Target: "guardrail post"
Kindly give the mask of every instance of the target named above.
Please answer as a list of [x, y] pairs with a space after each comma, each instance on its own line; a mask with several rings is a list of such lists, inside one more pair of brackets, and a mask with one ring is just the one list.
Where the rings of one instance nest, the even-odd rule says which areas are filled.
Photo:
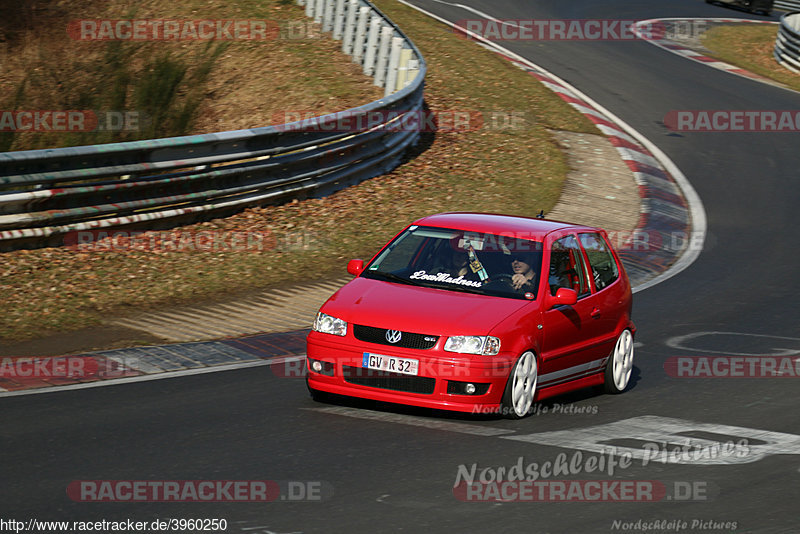
[[314, 16], [315, 0], [306, 0], [305, 9], [305, 13], [307, 18], [313, 18]]
[[370, 8], [365, 6], [359, 9], [359, 16], [356, 31], [356, 35], [354, 43], [354, 49], [353, 56], [354, 62], [363, 63], [366, 34], [367, 21], [370, 15]]
[[358, 0], [348, 0], [347, 9], [342, 48], [343, 52], [348, 55], [352, 55], [353, 51], [353, 41], [356, 23], [356, 16], [359, 4]]
[[322, 31], [327, 32], [331, 32], [333, 28], [333, 24], [334, 6], [335, 8], [334, 0], [326, 0], [325, 5], [323, 17], [323, 24]]
[[390, 45], [394, 31], [392, 27], [388, 26], [383, 26], [381, 30], [380, 41], [376, 65], [376, 69], [374, 81], [374, 85], [380, 87], [384, 87], [386, 83], [387, 66], [389, 57]]
[[364, 60], [363, 71], [365, 75], [372, 76], [375, 69], [375, 61], [377, 49], [379, 32], [380, 32], [381, 18], [376, 15], [371, 18]]
[[306, 5], [306, 1], [304, 0], [297, 0], [297, 4], [300, 6], [304, 6]]
[[395, 90], [400, 90], [409, 82], [408, 73], [408, 66], [412, 56], [412, 49], [402, 49], [400, 53], [400, 57], [398, 65]]
[[314, 18], [315, 22], [320, 23], [322, 22], [324, 11], [325, 0], [316, 0], [314, 12]]
[[345, 0], [336, 0], [336, 4], [334, 17], [333, 34], [333, 38], [337, 40], [341, 39], [343, 34], [345, 16], [344, 18]]
[[398, 70], [400, 62], [400, 59], [403, 48], [403, 38], [399, 37], [393, 37], [392, 40], [385, 86], [384, 96], [387, 96], [394, 92], [397, 88], [398, 82]]
[[419, 59], [413, 57], [413, 53], [412, 56], [408, 61], [407, 68], [407, 78], [405, 82], [404, 86], [412, 82], [416, 77], [420, 70], [419, 65]]

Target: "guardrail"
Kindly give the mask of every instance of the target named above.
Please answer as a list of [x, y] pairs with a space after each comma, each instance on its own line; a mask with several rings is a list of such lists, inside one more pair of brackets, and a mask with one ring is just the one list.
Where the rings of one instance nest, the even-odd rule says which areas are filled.
[[800, 11], [800, 0], [779, 0], [775, 1], [773, 7], [777, 9], [780, 9], [788, 11]]
[[[0, 153], [0, 249], [61, 243], [66, 232], [124, 227], [157, 227], [209, 216], [217, 217], [248, 207], [325, 194], [389, 171], [398, 164], [405, 149], [419, 138], [419, 128], [403, 127], [417, 122], [414, 117], [422, 111], [426, 65], [421, 53], [397, 26], [366, 0], [307, 0], [306, 13], [321, 20], [324, 28], [343, 40], [343, 49], [385, 88], [385, 98], [345, 111], [281, 125], [218, 133], [79, 147]], [[336, 126], [344, 123], [350, 125], [345, 132]]]
[[800, 73], [800, 13], [789, 13], [781, 16], [779, 29], [774, 49], [774, 58], [784, 67], [796, 73]]

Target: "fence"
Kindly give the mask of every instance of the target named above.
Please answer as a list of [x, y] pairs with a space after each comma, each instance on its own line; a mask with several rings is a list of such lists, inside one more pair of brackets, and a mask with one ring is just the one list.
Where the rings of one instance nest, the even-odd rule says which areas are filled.
[[[281, 125], [218, 133], [100, 145], [43, 150], [0, 153], [0, 250], [31, 245], [58, 244], [63, 233], [91, 229], [167, 226], [203, 217], [220, 216], [252, 206], [329, 193], [368, 178], [383, 174], [398, 164], [405, 149], [419, 138], [419, 129], [401, 127], [422, 111], [426, 64], [419, 51], [397, 26], [366, 0], [307, 0], [306, 13], [322, 21], [323, 30], [332, 30], [335, 38], [343, 38], [343, 47], [385, 91], [384, 98], [350, 110]], [[334, 126], [343, 122], [355, 126], [347, 131], [338, 131]]]
[[800, 73], [800, 13], [789, 13], [781, 16], [780, 25], [774, 49], [774, 58], [782, 65], [793, 72]]
[[779, 0], [774, 2], [774, 8], [788, 11], [792, 12], [796, 11], [800, 11], [800, 0]]

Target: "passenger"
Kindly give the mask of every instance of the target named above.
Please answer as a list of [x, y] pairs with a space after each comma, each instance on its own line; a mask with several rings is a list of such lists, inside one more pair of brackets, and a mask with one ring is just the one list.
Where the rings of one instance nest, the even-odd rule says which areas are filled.
[[451, 253], [447, 258], [445, 265], [434, 271], [434, 275], [443, 272], [450, 274], [453, 278], [457, 278], [460, 276], [470, 279], [478, 279], [476, 275], [472, 271], [469, 266], [469, 261], [467, 252], [460, 249], [453, 249]]

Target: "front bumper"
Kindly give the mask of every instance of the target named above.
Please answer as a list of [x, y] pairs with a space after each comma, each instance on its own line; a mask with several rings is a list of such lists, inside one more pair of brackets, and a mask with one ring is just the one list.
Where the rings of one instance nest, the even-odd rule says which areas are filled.
[[[427, 350], [406, 349], [355, 340], [349, 336], [341, 337], [311, 331], [307, 339], [307, 359], [308, 385], [312, 390], [379, 401], [439, 409], [477, 413], [498, 413], [510, 371], [516, 360], [514, 355], [502, 353], [495, 356], [482, 356], [444, 352], [440, 347], [444, 340], [440, 340], [434, 348]], [[364, 353], [419, 360], [419, 370], [417, 376], [368, 370], [363, 367]], [[321, 372], [314, 372], [309, 363], [315, 360], [320, 361], [323, 367]], [[466, 384], [474, 384], [476, 391], [472, 394], [464, 393]]]

